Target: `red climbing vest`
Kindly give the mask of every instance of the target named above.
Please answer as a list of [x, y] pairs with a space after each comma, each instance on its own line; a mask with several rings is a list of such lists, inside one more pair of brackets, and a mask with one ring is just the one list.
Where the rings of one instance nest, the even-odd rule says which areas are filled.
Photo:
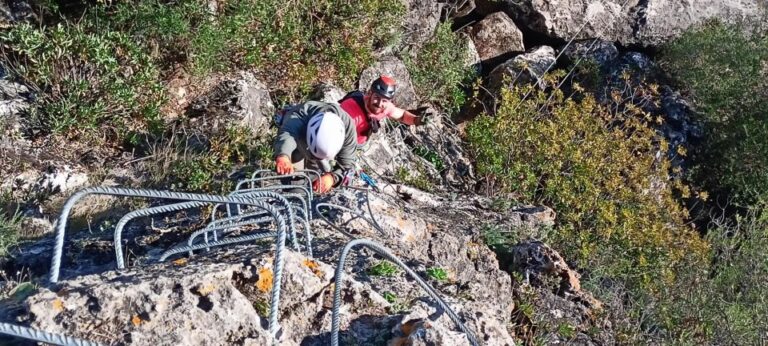
[[[359, 91], [353, 91], [342, 98], [339, 102], [342, 109], [355, 121], [357, 136], [357, 142], [361, 145], [365, 143], [372, 132], [376, 132], [378, 129], [378, 121], [370, 118], [367, 111], [365, 109], [365, 102], [363, 93]], [[371, 122], [377, 122], [374, 124]]]

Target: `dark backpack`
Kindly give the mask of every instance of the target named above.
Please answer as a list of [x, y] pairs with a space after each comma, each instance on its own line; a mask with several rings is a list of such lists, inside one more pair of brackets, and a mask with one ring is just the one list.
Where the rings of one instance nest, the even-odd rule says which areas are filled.
[[368, 136], [373, 133], [377, 133], [380, 127], [380, 122], [368, 116], [368, 112], [365, 105], [364, 96], [363, 92], [356, 90], [348, 93], [338, 101], [340, 105], [344, 101], [350, 98], [354, 99], [357, 104], [366, 116], [369, 126], [369, 133], [364, 135]]

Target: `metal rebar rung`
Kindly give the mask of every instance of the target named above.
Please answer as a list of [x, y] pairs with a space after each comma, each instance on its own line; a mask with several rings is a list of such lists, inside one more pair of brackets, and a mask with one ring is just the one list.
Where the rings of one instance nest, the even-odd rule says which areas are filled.
[[70, 197], [63, 207], [56, 229], [56, 235], [50, 275], [49, 280], [52, 284], [58, 282], [65, 237], [67, 221], [72, 208], [81, 198], [91, 194], [112, 195], [117, 196], [151, 198], [192, 201], [214, 203], [230, 203], [250, 205], [268, 211], [276, 220], [278, 227], [273, 274], [274, 278], [271, 298], [269, 322], [269, 332], [273, 343], [277, 342], [279, 306], [281, 284], [284, 261], [283, 254], [287, 232], [288, 232], [285, 220], [276, 208], [268, 204], [246, 198], [230, 196], [230, 197], [212, 195], [166, 191], [103, 187], [93, 187], [79, 191]]
[[0, 323], [0, 334], [4, 334], [35, 341], [49, 344], [65, 346], [101, 346], [101, 344], [68, 336], [46, 332], [28, 327], [4, 323]]
[[162, 262], [170, 256], [180, 253], [203, 249], [211, 247], [234, 244], [262, 239], [277, 236], [277, 233], [273, 232], [269, 232], [267, 233], [263, 233], [248, 235], [234, 238], [218, 240], [214, 242], [183, 246], [182, 246], [168, 250], [161, 255], [157, 261]]
[[437, 303], [466, 335], [471, 345], [475, 346], [479, 345], [474, 335], [463, 323], [453, 310], [442, 300], [434, 289], [397, 257], [390, 252], [390, 250], [377, 243], [367, 239], [356, 239], [347, 243], [341, 252], [335, 272], [335, 279], [334, 296], [332, 312], [332, 317], [331, 346], [339, 346], [339, 340], [341, 292], [342, 281], [344, 273], [344, 267], [348, 253], [354, 248], [358, 246], [362, 246], [366, 247], [399, 266], [425, 290], [430, 297], [434, 299]]

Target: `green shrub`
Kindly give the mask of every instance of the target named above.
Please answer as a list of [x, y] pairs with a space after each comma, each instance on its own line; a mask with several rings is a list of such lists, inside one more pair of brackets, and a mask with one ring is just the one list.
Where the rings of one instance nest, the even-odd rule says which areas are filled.
[[681, 344], [712, 344], [753, 345], [760, 344], [768, 333], [768, 289], [764, 283], [764, 279], [768, 274], [768, 208], [753, 208], [747, 215], [729, 223], [722, 223], [709, 231], [707, 238], [712, 243], [711, 266], [699, 268], [689, 268], [683, 272], [680, 286], [670, 288], [666, 298], [668, 309], [664, 317], [668, 328], [674, 332], [674, 341]]
[[405, 9], [400, 1], [301, 0], [288, 6], [282, 1], [235, 0], [223, 3], [214, 13], [208, 11], [208, 2], [197, 0], [183, 0], [172, 4], [149, 1], [134, 3], [121, 3], [102, 12], [113, 27], [130, 32], [147, 43], [159, 46], [162, 54], [173, 56], [184, 51], [183, 58], [197, 76], [201, 76], [234, 68], [257, 68], [261, 78], [270, 85], [277, 85], [306, 92], [312, 84], [321, 80], [335, 81], [350, 89], [357, 73], [373, 61], [372, 48], [392, 41], [399, 34], [392, 23], [398, 23]]
[[681, 88], [689, 90], [698, 110], [697, 117], [704, 123], [706, 135], [701, 148], [694, 152], [695, 165], [691, 180], [700, 182], [710, 190], [727, 194], [733, 202], [742, 206], [748, 206], [762, 199], [768, 198], [768, 91], [768, 33], [746, 34], [741, 27], [711, 22], [689, 31], [665, 47], [662, 53], [661, 66], [677, 80]]
[[261, 136], [254, 136], [249, 129], [241, 127], [231, 127], [211, 135], [208, 145], [203, 150], [189, 147], [186, 141], [160, 144], [151, 156], [155, 159], [148, 168], [153, 185], [160, 187], [178, 190], [218, 193], [228, 193], [234, 187], [229, 175], [237, 168], [247, 164], [262, 168], [270, 167], [272, 154], [271, 147], [272, 139], [271, 135]]
[[[680, 181], [671, 181], [668, 174], [669, 164], [664, 158], [667, 145], [645, 121], [644, 114], [630, 105], [620, 112], [601, 106], [588, 94], [578, 99], [566, 98], [559, 89], [550, 94], [526, 85], [512, 90], [504, 89], [501, 96], [502, 102], [495, 116], [481, 115], [467, 126], [467, 137], [476, 159], [477, 171], [505, 192], [514, 192], [520, 195], [523, 203], [549, 205], [558, 211], [558, 225], [543, 239], [582, 268], [600, 268], [607, 276], [625, 281], [635, 294], [655, 297], [664, 286], [674, 281], [678, 266], [693, 265], [704, 261], [707, 245], [685, 223], [687, 212], [675, 198], [674, 187], [682, 194], [690, 193]], [[523, 100], [523, 96], [529, 92], [530, 96]]]
[[421, 190], [429, 192], [434, 190], [435, 186], [434, 184], [426, 174], [424, 171], [424, 167], [419, 163], [417, 161], [416, 166], [416, 170], [415, 172], [405, 167], [400, 167], [396, 170], [395, 175], [395, 180], [400, 183], [413, 186]]
[[442, 172], [445, 168], [444, 162], [440, 156], [437, 152], [431, 150], [424, 146], [418, 146], [414, 148], [413, 152], [417, 155], [423, 158], [433, 165], [438, 172]]
[[384, 291], [386, 292], [383, 292], [382, 296], [387, 302], [391, 304], [395, 304], [397, 300], [397, 295], [389, 291]]
[[382, 260], [372, 266], [366, 271], [368, 275], [373, 276], [377, 276], [390, 277], [396, 274], [398, 270], [397, 266], [388, 261]]
[[52, 27], [37, 27], [23, 22], [0, 35], [4, 43], [3, 53], [5, 60], [11, 62], [11, 70], [36, 90], [38, 107], [36, 117], [43, 127], [72, 137], [81, 136], [87, 139], [109, 137], [121, 140], [131, 131], [158, 131], [161, 127], [160, 108], [166, 97], [159, 79], [159, 71], [150, 56], [125, 33], [107, 30], [90, 32], [85, 25], [71, 24], [62, 24]]
[[440, 267], [431, 267], [426, 270], [426, 273], [427, 277], [437, 281], [442, 282], [446, 281], [448, 279], [448, 275], [445, 269], [444, 269]]
[[418, 53], [417, 57], [405, 60], [407, 66], [416, 91], [425, 101], [432, 102], [451, 112], [457, 112], [467, 100], [464, 90], [471, 84], [476, 76], [476, 72], [471, 66], [467, 66], [467, 49], [466, 45], [459, 36], [452, 32], [450, 21], [439, 24], [433, 38], [428, 41]]
[[6, 256], [10, 247], [15, 246], [18, 242], [21, 229], [21, 220], [20, 216], [17, 212], [12, 215], [8, 215], [4, 212], [0, 212], [0, 257]]

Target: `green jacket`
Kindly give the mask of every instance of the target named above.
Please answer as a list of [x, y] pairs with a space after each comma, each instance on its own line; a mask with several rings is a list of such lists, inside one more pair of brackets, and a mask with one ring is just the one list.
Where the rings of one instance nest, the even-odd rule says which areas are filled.
[[299, 150], [303, 157], [307, 160], [321, 161], [313, 157], [306, 142], [306, 135], [307, 125], [311, 117], [320, 112], [330, 111], [339, 115], [346, 127], [344, 143], [340, 151], [335, 158], [336, 164], [331, 171], [337, 183], [342, 181], [345, 171], [354, 168], [356, 157], [356, 149], [357, 145], [355, 124], [348, 114], [344, 111], [336, 104], [314, 101], [308, 101], [299, 106], [294, 110], [284, 116], [274, 144], [274, 150], [275, 156], [284, 155], [291, 157], [295, 150]]

